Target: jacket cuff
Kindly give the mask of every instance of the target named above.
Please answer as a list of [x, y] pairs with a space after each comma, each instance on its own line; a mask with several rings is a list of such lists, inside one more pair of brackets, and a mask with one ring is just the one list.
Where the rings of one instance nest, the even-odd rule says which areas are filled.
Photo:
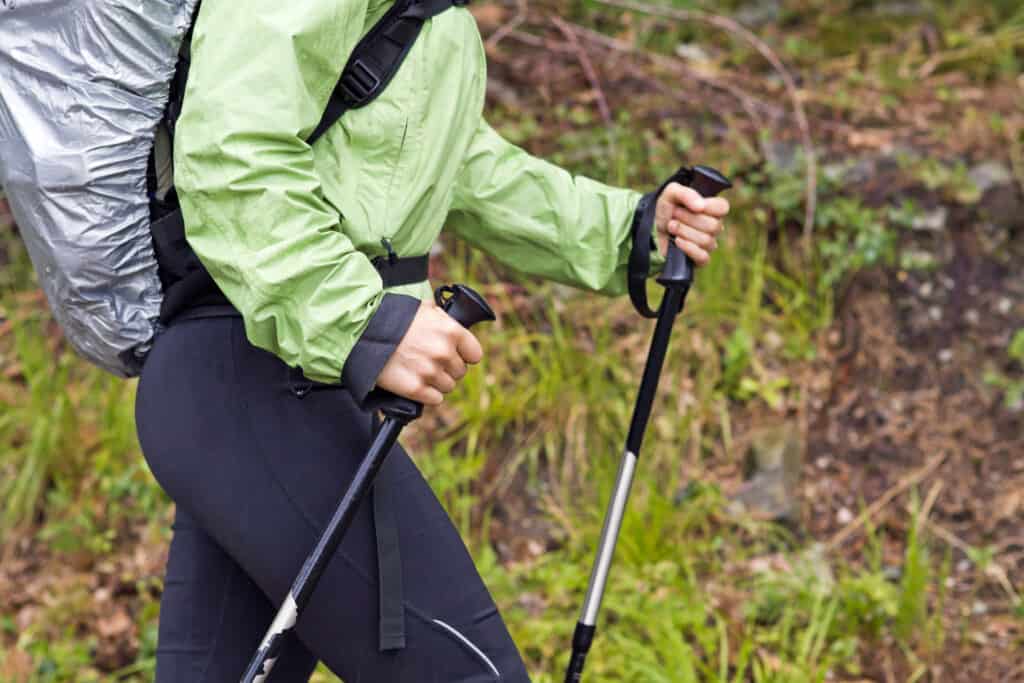
[[385, 293], [377, 310], [372, 317], [368, 325], [351, 350], [342, 368], [341, 382], [351, 393], [360, 406], [365, 406], [367, 398], [374, 388], [378, 377], [383, 368], [408, 330], [420, 306], [420, 300], [414, 297], [400, 294]]

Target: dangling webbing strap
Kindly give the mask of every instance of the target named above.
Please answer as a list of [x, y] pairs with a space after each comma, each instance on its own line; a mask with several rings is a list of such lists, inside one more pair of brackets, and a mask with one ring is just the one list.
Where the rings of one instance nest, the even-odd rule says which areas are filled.
[[[395, 497], [398, 484], [394, 477], [394, 461], [389, 457], [383, 464], [375, 480], [371, 494], [378, 566], [378, 599], [379, 609], [378, 624], [379, 628], [378, 645], [380, 652], [406, 647], [403, 580]], [[374, 409], [372, 421], [374, 435], [380, 427], [380, 421], [377, 413]]]

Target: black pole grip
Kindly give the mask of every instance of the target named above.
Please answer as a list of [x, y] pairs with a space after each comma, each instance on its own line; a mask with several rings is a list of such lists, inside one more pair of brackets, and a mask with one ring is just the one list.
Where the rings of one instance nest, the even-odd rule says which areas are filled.
[[435, 302], [453, 318], [467, 329], [480, 322], [496, 320], [494, 312], [481, 295], [467, 286], [460, 284], [442, 286], [435, 291]]
[[[656, 281], [663, 285], [688, 288], [693, 281], [694, 265], [690, 257], [677, 247], [674, 239], [670, 239], [667, 252], [667, 259], [662, 271]], [[731, 182], [720, 172], [710, 167], [697, 165], [692, 168], [692, 177], [687, 184], [704, 197], [713, 197], [732, 186]]]
[[[480, 322], [496, 320], [496, 316], [491, 308], [479, 293], [465, 285], [456, 284], [439, 287], [434, 294], [435, 302], [453, 318], [467, 329]], [[416, 419], [422, 414], [423, 406], [417, 402], [376, 388], [368, 400], [369, 404], [378, 409], [387, 417], [406, 423]]]

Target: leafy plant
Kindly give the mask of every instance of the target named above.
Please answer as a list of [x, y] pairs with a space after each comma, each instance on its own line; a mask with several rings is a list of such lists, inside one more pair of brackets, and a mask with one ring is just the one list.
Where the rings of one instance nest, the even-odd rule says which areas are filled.
[[[1004, 395], [1004, 404], [1008, 409], [1017, 410], [1024, 407], [1024, 377], [1019, 377], [994, 369], [988, 369], [984, 375], [984, 382], [1002, 391]], [[1015, 333], [1008, 347], [1007, 352], [1008, 359], [1020, 368], [1024, 369], [1024, 327]]]

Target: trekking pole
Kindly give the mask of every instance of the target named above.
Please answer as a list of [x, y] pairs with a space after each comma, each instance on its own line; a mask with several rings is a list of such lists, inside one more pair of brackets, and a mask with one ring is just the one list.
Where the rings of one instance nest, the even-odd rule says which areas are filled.
[[[273, 667], [288, 634], [295, 626], [298, 618], [307, 604], [322, 574], [353, 520], [360, 503], [369, 491], [378, 472], [391, 450], [404, 426], [421, 415], [424, 406], [411, 400], [391, 395], [380, 409], [385, 419], [328, 524], [303, 566], [242, 678], [242, 683], [265, 683]], [[467, 329], [482, 321], [495, 320], [495, 315], [484, 299], [475, 291], [463, 285], [445, 285], [435, 292], [436, 303]]]
[[[574, 631], [571, 658], [566, 672], [565, 683], [579, 683], [582, 679], [583, 666], [596, 632], [596, 624], [616, 544], [618, 538], [643, 437], [651, 411], [675, 318], [681, 311], [693, 279], [694, 265], [670, 238], [666, 263], [657, 281], [666, 288], [660, 308], [628, 434], [625, 448], [613, 493], [608, 505], [598, 548], [580, 618]], [[704, 197], [711, 197], [730, 187], [731, 183], [719, 172], [707, 167], [697, 166], [692, 169], [690, 186]]]

